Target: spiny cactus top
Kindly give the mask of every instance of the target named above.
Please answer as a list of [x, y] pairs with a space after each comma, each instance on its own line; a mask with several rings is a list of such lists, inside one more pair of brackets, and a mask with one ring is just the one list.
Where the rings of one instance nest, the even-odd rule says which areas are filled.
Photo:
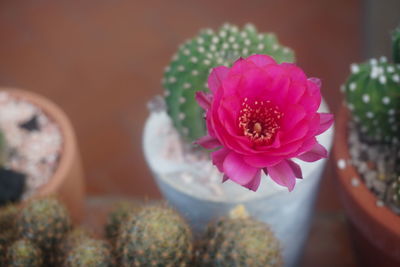
[[14, 242], [7, 250], [7, 266], [12, 267], [43, 267], [43, 257], [42, 252], [35, 244], [30, 241], [26, 239], [21, 239]]
[[393, 55], [393, 59], [396, 64], [400, 64], [400, 26], [393, 32], [392, 37], [392, 43]]
[[34, 242], [42, 249], [47, 252], [55, 248], [55, 245], [59, 243], [70, 229], [71, 225], [70, 218], [65, 206], [60, 203], [56, 198], [44, 198], [42, 199], [33, 200], [23, 208], [19, 217], [18, 216], [17, 225], [19, 235], [28, 239]]
[[346, 95], [347, 105], [352, 114], [352, 118], [360, 128], [362, 134], [361, 137], [364, 141], [378, 143], [387, 143], [398, 144], [400, 136], [400, 65], [390, 64], [384, 56], [379, 59], [372, 59], [362, 64], [355, 64], [351, 65], [351, 74], [346, 83], [342, 88]]
[[204, 236], [199, 244], [199, 249], [196, 254], [196, 266], [202, 267], [213, 266], [225, 267], [244, 266], [264, 267], [277, 266], [282, 266], [282, 260], [280, 244], [266, 224], [255, 220], [253, 218], [239, 214], [232, 213], [229, 217], [219, 219], [218, 221], [209, 225]]
[[168, 267], [179, 266], [181, 267], [188, 266], [192, 253], [192, 238], [190, 230], [186, 223], [177, 212], [164, 205], [150, 205], [145, 207], [138, 213], [132, 216], [121, 225], [120, 234], [117, 240], [116, 249], [119, 261], [117, 266], [163, 266]]
[[275, 35], [270, 33], [258, 33], [256, 29], [253, 25], [248, 24], [241, 30], [237, 27], [233, 25], [225, 24], [216, 32], [210, 29], [202, 30], [198, 36], [188, 41], [181, 45], [178, 51], [174, 56], [171, 63], [166, 69], [163, 81], [165, 92], [168, 113], [172, 119], [175, 127], [187, 141], [193, 141], [205, 135], [205, 123], [203, 119], [203, 112], [196, 102], [194, 97], [196, 91], [208, 91], [207, 84], [207, 78], [211, 69], [219, 65], [231, 66], [239, 57], [246, 57], [253, 54], [267, 54], [273, 56], [277, 62], [292, 62], [294, 59], [294, 53], [287, 47], [280, 45]]
[[71, 250], [70, 250], [65, 259], [63, 267], [109, 267], [116, 266], [113, 258], [111, 254], [110, 246], [107, 242], [100, 240], [90, 239], [86, 239], [81, 241], [81, 243], [76, 246]]

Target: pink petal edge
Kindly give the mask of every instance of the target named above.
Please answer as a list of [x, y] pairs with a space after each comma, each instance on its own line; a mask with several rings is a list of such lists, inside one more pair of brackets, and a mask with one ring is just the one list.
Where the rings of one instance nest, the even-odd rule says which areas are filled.
[[293, 191], [296, 182], [296, 178], [292, 168], [287, 161], [283, 161], [275, 166], [267, 167], [267, 171], [272, 180], [273, 180], [278, 184], [287, 187], [289, 191]]
[[219, 66], [217, 67], [212, 69], [212, 70], [208, 78], [208, 86], [210, 90], [214, 93], [220, 88], [222, 84], [222, 80], [225, 78], [229, 71], [229, 68], [228, 68], [224, 66]]
[[322, 158], [326, 158], [328, 157], [328, 153], [326, 149], [321, 144], [317, 143], [312, 147], [312, 149], [296, 157], [299, 159], [308, 162], [314, 162]]
[[214, 137], [208, 135], [203, 137], [202, 137], [193, 143], [198, 144], [207, 149], [211, 149], [222, 146], [221, 145], [221, 144], [218, 139], [217, 139]]
[[212, 100], [212, 95], [210, 94], [208, 94], [202, 91], [199, 91], [195, 93], [195, 98], [197, 102], [200, 106], [202, 108], [205, 110], [208, 110], [210, 108]]
[[231, 180], [243, 186], [248, 185], [246, 184], [252, 183], [251, 182], [259, 170], [259, 168], [252, 167], [244, 162], [242, 158], [238, 154], [234, 152], [230, 152], [226, 157], [223, 163], [223, 171], [229, 178]]
[[320, 119], [320, 124], [316, 135], [318, 135], [324, 132], [329, 129], [332, 125], [334, 121], [334, 115], [330, 113], [319, 113]]

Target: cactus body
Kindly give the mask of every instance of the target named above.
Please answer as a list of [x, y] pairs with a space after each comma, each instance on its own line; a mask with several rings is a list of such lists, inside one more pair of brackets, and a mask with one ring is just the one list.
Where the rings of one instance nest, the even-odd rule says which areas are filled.
[[203, 238], [200, 242], [198, 250], [196, 254], [196, 266], [210, 266], [227, 267], [252, 266], [257, 267], [282, 266], [282, 262], [281, 251], [279, 243], [266, 224], [255, 220], [249, 217], [245, 213], [238, 216], [231, 214], [230, 217], [222, 218], [216, 222], [209, 225]]
[[19, 235], [32, 241], [38, 245], [46, 253], [51, 253], [55, 249], [55, 245], [59, 243], [70, 229], [71, 225], [69, 215], [65, 207], [57, 200], [53, 198], [44, 198], [42, 199], [34, 200], [27, 204], [22, 210], [17, 222], [17, 226]]
[[43, 256], [41, 251], [35, 244], [30, 241], [26, 239], [21, 239], [14, 242], [7, 250], [7, 266], [12, 267], [42, 267], [43, 263]]
[[127, 267], [130, 266], [188, 266], [191, 259], [192, 247], [192, 239], [190, 230], [184, 220], [173, 210], [167, 207], [160, 205], [152, 205], [142, 209], [139, 213], [129, 218], [126, 222], [121, 225], [119, 237], [117, 241], [116, 248], [118, 255], [119, 266]]
[[105, 233], [107, 238], [111, 243], [113, 246], [114, 244], [119, 232], [120, 225], [125, 221], [132, 215], [140, 210], [139, 206], [131, 202], [127, 201], [121, 201], [115, 205], [114, 209], [109, 213], [107, 221], [105, 228]]
[[361, 137], [364, 142], [380, 143], [387, 144], [395, 144], [399, 143], [400, 129], [400, 116], [399, 112], [400, 100], [400, 67], [386, 62], [386, 58], [382, 57], [380, 60], [372, 59], [365, 63], [357, 65], [353, 64], [351, 68], [352, 73], [348, 79], [344, 87], [348, 107], [352, 114], [353, 119], [361, 130]]
[[258, 33], [254, 26], [249, 24], [240, 30], [235, 26], [226, 24], [216, 32], [210, 29], [202, 30], [198, 36], [188, 41], [181, 46], [170, 64], [166, 69], [163, 81], [163, 86], [165, 89], [167, 110], [176, 128], [187, 141], [193, 141], [200, 137], [205, 135], [205, 123], [203, 117], [203, 111], [197, 104], [194, 96], [196, 91], [208, 91], [207, 86], [207, 79], [211, 68], [215, 67], [219, 65], [231, 66], [235, 60], [241, 57], [245, 57], [255, 54], [267, 54], [273, 56], [277, 62], [292, 62], [294, 59], [294, 55], [291, 49], [280, 45], [275, 35], [270, 33]]
[[57, 246], [55, 258], [56, 262], [61, 266], [61, 265], [65, 260], [67, 254], [73, 249], [82, 243], [91, 238], [91, 236], [84, 228], [78, 227], [67, 233], [60, 243]]
[[66, 267], [110, 267], [115, 266], [114, 261], [111, 255], [110, 245], [106, 242], [101, 240], [89, 239], [84, 239], [68, 253], [65, 259], [63, 266]]

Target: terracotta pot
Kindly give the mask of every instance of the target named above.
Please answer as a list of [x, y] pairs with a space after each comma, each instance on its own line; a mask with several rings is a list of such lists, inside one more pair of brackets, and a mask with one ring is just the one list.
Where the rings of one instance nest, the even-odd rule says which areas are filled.
[[396, 215], [386, 206], [378, 205], [378, 200], [374, 194], [368, 189], [361, 179], [355, 168], [350, 163], [350, 157], [348, 149], [348, 129], [347, 125], [349, 117], [348, 112], [343, 106], [337, 117], [333, 152], [335, 160], [337, 164], [337, 186], [341, 200], [350, 222], [350, 231], [356, 251], [359, 255], [359, 260], [364, 264], [361, 266], [400, 266], [400, 216]]
[[57, 106], [49, 100], [41, 96], [34, 93], [16, 89], [10, 89], [6, 88], [1, 91], [5, 91], [17, 97], [33, 104], [37, 106], [50, 118], [59, 126], [63, 139], [63, 145], [58, 166], [47, 184], [44, 185], [39, 188], [35, 197], [41, 197], [51, 195], [56, 195], [66, 205], [69, 210], [74, 223], [79, 223], [83, 216], [84, 202], [84, 197], [85, 193], [84, 188], [84, 179], [80, 155], [78, 149], [74, 130], [66, 114]]

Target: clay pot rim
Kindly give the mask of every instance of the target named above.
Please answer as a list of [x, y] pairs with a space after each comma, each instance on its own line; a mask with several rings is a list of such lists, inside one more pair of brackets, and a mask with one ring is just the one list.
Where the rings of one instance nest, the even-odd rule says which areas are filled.
[[[400, 236], [400, 217], [393, 212], [386, 206], [377, 206], [377, 197], [369, 190], [353, 165], [349, 164], [350, 156], [347, 143], [348, 129], [347, 124], [349, 116], [348, 110], [343, 106], [338, 113], [336, 124], [333, 152], [338, 175], [338, 179], [343, 189], [364, 212], [378, 224], [384, 226], [392, 235]], [[339, 160], [343, 160], [346, 163], [344, 169], [339, 166]], [[352, 185], [353, 178], [356, 178], [360, 183], [356, 186]]]
[[37, 106], [50, 118], [58, 125], [63, 139], [61, 151], [58, 165], [53, 174], [47, 183], [39, 187], [37, 192], [33, 195], [39, 197], [49, 195], [57, 191], [58, 188], [62, 185], [63, 181], [66, 177], [64, 174], [70, 169], [73, 164], [73, 155], [76, 155], [76, 141], [71, 122], [66, 115], [57, 105], [47, 98], [32, 92], [14, 88], [0, 88], [0, 91], [6, 92], [21, 99], [31, 103]]

